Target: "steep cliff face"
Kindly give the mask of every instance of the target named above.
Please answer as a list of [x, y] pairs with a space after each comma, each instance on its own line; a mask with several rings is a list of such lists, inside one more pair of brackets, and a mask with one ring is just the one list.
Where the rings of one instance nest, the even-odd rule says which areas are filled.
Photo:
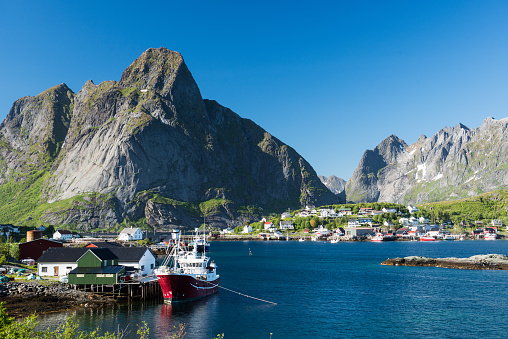
[[[245, 119], [214, 101], [203, 100], [197, 85], [179, 53], [160, 48], [147, 50], [125, 70], [119, 82], [109, 81], [96, 85], [89, 80], [77, 94], [67, 94], [65, 103], [69, 109], [60, 111], [67, 113], [62, 135], [49, 138], [57, 144], [51, 158], [46, 161], [49, 175], [44, 178], [40, 200], [45, 207], [39, 211], [39, 219], [52, 224], [66, 224], [83, 228], [112, 227], [121, 222], [145, 222], [154, 227], [179, 226], [185, 223], [189, 228], [200, 224], [204, 215], [217, 224], [235, 226], [262, 209], [294, 208], [310, 202], [317, 205], [337, 202], [337, 198], [320, 182], [311, 166], [291, 148], [267, 133], [253, 122]], [[16, 103], [13, 108], [11, 120], [20, 120]], [[44, 111], [34, 110], [32, 115], [38, 119]], [[35, 139], [41, 140], [39, 130], [32, 130]]]
[[34, 97], [25, 97], [18, 100], [14, 103], [9, 113], [0, 126], [0, 185], [15, 176], [22, 177], [34, 170], [39, 170], [56, 156], [67, 132], [70, 120], [70, 112], [72, 111], [75, 95], [64, 83], [49, 89]]
[[409, 146], [397, 138], [392, 136], [385, 140], [373, 151], [366, 151], [352, 178], [347, 183], [346, 192], [348, 200], [356, 202], [370, 202], [379, 201], [401, 203], [414, 203], [456, 199], [471, 196], [501, 188], [506, 188], [508, 184], [508, 157], [506, 153], [508, 146], [508, 137], [506, 133], [508, 119], [496, 120], [488, 117], [479, 128], [471, 129], [461, 124], [451, 128], [444, 128], [430, 138], [422, 136], [413, 144]]

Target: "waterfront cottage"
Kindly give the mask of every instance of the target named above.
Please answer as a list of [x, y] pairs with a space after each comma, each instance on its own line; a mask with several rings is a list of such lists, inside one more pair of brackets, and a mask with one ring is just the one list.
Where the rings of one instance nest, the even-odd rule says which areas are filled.
[[85, 248], [86, 252], [77, 260], [77, 267], [70, 271], [68, 275], [68, 284], [85, 285], [116, 284], [120, 282], [120, 276], [125, 273], [125, 267], [118, 265], [118, 257], [108, 248]]
[[253, 230], [251, 226], [249, 225], [247, 225], [243, 227], [242, 233], [251, 233]]
[[370, 227], [348, 227], [345, 229], [346, 235], [353, 236], [360, 236], [375, 235], [375, 234], [374, 230]]
[[268, 231], [269, 232], [275, 232], [275, 227], [272, 222], [265, 222], [264, 225], [264, 230]]
[[124, 228], [120, 233], [118, 237], [118, 240], [125, 241], [143, 240], [143, 232], [138, 228]]
[[146, 247], [109, 247], [109, 249], [118, 259], [117, 265], [120, 265], [134, 268], [138, 270], [143, 276], [151, 274], [155, 267], [156, 259], [150, 249]]
[[54, 247], [50, 247], [38, 258], [38, 275], [42, 277], [47, 276], [65, 276], [72, 270], [77, 267], [77, 261], [89, 248]]

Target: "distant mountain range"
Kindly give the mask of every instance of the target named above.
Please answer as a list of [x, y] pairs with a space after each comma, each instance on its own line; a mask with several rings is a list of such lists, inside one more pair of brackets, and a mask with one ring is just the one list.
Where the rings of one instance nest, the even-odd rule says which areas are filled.
[[488, 117], [479, 128], [471, 129], [461, 124], [451, 128], [444, 128], [430, 138], [422, 135], [416, 142], [408, 146], [404, 141], [393, 135], [388, 137], [372, 150], [365, 151], [358, 166], [346, 185], [347, 200], [353, 202], [372, 202], [417, 203], [460, 199], [499, 189], [508, 187], [508, 118], [497, 120]]
[[243, 118], [215, 101], [202, 99], [199, 89], [180, 54], [163, 48], [147, 50], [124, 71], [119, 82], [107, 81], [97, 85], [90, 81], [76, 94], [64, 84], [53, 87], [34, 97], [24, 97], [16, 101], [0, 127], [0, 222], [27, 225], [47, 224], [80, 229], [111, 228], [117, 225], [148, 224], [153, 227], [197, 227], [204, 221], [219, 226], [238, 226], [267, 212], [298, 208], [305, 204], [324, 205], [342, 201], [322, 184], [310, 164], [295, 151], [251, 121]]

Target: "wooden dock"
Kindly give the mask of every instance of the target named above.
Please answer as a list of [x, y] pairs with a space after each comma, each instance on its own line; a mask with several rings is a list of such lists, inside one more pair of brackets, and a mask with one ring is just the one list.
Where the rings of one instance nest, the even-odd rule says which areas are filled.
[[150, 300], [162, 300], [163, 296], [161, 288], [157, 278], [145, 278], [140, 281], [134, 281], [122, 282], [118, 284], [108, 285], [73, 285], [73, 289], [78, 289], [87, 292], [91, 292], [95, 294], [110, 297], [116, 299], [127, 299]]

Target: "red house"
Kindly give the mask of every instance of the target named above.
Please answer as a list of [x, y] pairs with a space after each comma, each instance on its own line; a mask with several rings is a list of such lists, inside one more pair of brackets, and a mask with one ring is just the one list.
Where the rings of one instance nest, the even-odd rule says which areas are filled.
[[63, 247], [63, 244], [57, 241], [45, 239], [40, 238], [35, 240], [19, 244], [20, 260], [25, 259], [32, 259], [37, 260], [48, 248], [53, 247]]

